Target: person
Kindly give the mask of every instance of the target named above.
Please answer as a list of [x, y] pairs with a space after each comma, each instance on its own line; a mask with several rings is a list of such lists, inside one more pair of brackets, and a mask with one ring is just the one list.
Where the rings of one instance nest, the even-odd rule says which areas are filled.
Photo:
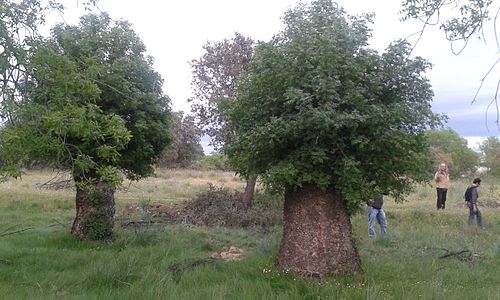
[[435, 183], [437, 194], [437, 209], [445, 209], [445, 205], [447, 193], [449, 185], [449, 177], [447, 165], [445, 163], [441, 163], [439, 166], [437, 171], [434, 176]]
[[473, 225], [474, 217], [476, 217], [477, 221], [477, 226], [481, 228], [483, 228], [482, 217], [481, 213], [478, 207], [478, 194], [477, 189], [480, 185], [481, 183], [481, 179], [479, 178], [475, 178], [472, 183], [472, 185], [468, 187], [473, 189], [471, 189], [470, 200], [470, 204], [468, 204], [469, 208], [469, 217], [468, 221], [469, 225]]
[[367, 210], [368, 218], [368, 236], [372, 239], [376, 237], [375, 226], [375, 221], [380, 225], [381, 235], [382, 238], [385, 238], [387, 233], [387, 222], [386, 218], [385, 213], [382, 207], [383, 205], [383, 197], [381, 193], [376, 193], [373, 198], [367, 202], [368, 206]]

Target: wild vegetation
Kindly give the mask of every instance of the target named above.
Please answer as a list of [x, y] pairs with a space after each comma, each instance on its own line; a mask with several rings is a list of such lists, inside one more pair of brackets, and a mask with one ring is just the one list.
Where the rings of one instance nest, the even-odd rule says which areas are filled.
[[[397, 204], [386, 198], [385, 208], [389, 223], [388, 239], [371, 241], [367, 238], [366, 217], [363, 211], [353, 215], [353, 236], [362, 261], [363, 274], [329, 276], [321, 280], [303, 278], [276, 265], [276, 261], [282, 229], [278, 224], [264, 231], [250, 228], [193, 226], [188, 223], [164, 224], [158, 221], [132, 227], [131, 222], [145, 221], [152, 216], [143, 209], [154, 203], [177, 205], [208, 189], [208, 182], [228, 188], [242, 190], [245, 183], [231, 173], [217, 171], [159, 170], [158, 175], [117, 191], [117, 229], [115, 242], [79, 242], [69, 231], [74, 214], [74, 192], [69, 188], [56, 190], [40, 187], [55, 175], [46, 171], [29, 172], [20, 180], [12, 180], [0, 184], [0, 287], [3, 299], [274, 299], [499, 299], [498, 286], [500, 255], [500, 213], [493, 203], [500, 204], [500, 187], [496, 181], [485, 179], [480, 190], [481, 200], [489, 205], [482, 207], [486, 230], [466, 226], [467, 210], [463, 206], [463, 192], [468, 182], [453, 179], [446, 210], [435, 212], [435, 190], [427, 185], [419, 186], [406, 202]], [[240, 260], [227, 261], [214, 256], [232, 246], [243, 250]]]

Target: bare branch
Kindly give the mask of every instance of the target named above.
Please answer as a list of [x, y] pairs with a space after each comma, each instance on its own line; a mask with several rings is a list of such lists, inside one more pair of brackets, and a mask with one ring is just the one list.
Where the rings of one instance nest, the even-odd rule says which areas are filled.
[[477, 90], [473, 99], [471, 102], [471, 104], [474, 104], [476, 101], [478, 95], [480, 91], [481, 90], [485, 80], [489, 75], [495, 67], [500, 61], [500, 58], [498, 58], [494, 64], [493, 64], [480, 81], [481, 81], [481, 83]]

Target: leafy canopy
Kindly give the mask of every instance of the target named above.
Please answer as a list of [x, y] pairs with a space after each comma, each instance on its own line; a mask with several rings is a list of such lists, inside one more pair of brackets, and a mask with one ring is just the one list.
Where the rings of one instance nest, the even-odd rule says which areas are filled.
[[285, 28], [270, 41], [257, 46], [254, 59], [247, 76], [240, 82], [238, 100], [227, 107], [230, 125], [235, 131], [235, 140], [226, 151], [237, 171], [245, 175], [261, 175], [267, 185], [276, 189], [292, 189], [308, 184], [338, 190], [351, 208], [372, 195], [374, 189], [389, 192], [399, 200], [408, 191], [413, 181], [426, 181], [427, 148], [424, 131], [440, 124], [440, 117], [432, 113], [430, 103], [433, 93], [429, 83], [423, 74], [430, 64], [421, 58], [408, 58], [409, 48], [405, 42], [394, 42], [382, 56], [367, 47], [370, 30], [371, 15], [357, 17], [349, 16], [335, 4], [327, 0], [316, 0], [309, 5], [301, 4], [285, 13]]
[[16, 170], [12, 165], [21, 165], [28, 160], [36, 159], [52, 163], [55, 167], [72, 170], [75, 179], [100, 179], [116, 185], [121, 181], [121, 171], [133, 180], [152, 173], [152, 166], [170, 140], [168, 132], [168, 98], [162, 94], [162, 78], [152, 67], [152, 58], [145, 55], [145, 46], [126, 21], [112, 21], [107, 14], [83, 16], [78, 26], [57, 25], [53, 28], [51, 38], [38, 44], [27, 68], [30, 75], [25, 84], [27, 93], [24, 97], [18, 99], [16, 107], [10, 113], [15, 117], [2, 129], [1, 155], [9, 164], [11, 172]]

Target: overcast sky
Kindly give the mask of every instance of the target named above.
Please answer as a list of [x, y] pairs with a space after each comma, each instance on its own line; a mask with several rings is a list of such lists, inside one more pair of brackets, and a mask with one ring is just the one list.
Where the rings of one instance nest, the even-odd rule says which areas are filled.
[[[295, 6], [298, 0], [184, 0], [180, 1], [136, 0], [99, 0], [99, 10], [108, 12], [114, 18], [122, 18], [131, 22], [134, 28], [146, 45], [149, 54], [155, 58], [155, 67], [165, 80], [164, 91], [172, 100], [172, 109], [190, 112], [190, 106], [186, 100], [191, 96], [191, 72], [189, 61], [198, 58], [203, 54], [202, 47], [207, 41], [215, 41], [233, 37], [235, 31], [258, 40], [267, 41], [281, 29], [283, 13], [289, 8]], [[498, 57], [491, 38], [490, 45], [474, 39], [460, 56], [452, 55], [449, 43], [445, 41], [443, 33], [432, 29], [426, 31], [415, 49], [414, 53], [430, 60], [434, 66], [427, 74], [435, 93], [433, 108], [435, 112], [448, 114], [449, 118], [448, 126], [470, 141], [473, 146], [478, 137], [499, 136], [500, 132], [495, 126], [496, 113], [493, 107], [486, 120], [486, 108], [493, 97], [498, 77], [495, 76], [486, 81], [475, 103], [471, 103], [481, 79]], [[407, 37], [420, 29], [421, 24], [416, 22], [401, 23], [399, 14], [401, 0], [386, 0], [382, 1], [368, 0], [340, 0], [336, 2], [351, 14], [372, 12], [376, 14], [370, 46], [381, 52], [395, 39]], [[65, 17], [68, 23], [76, 21], [70, 15]], [[409, 40], [415, 42], [416, 36]], [[489, 132], [486, 125], [488, 119]]]

